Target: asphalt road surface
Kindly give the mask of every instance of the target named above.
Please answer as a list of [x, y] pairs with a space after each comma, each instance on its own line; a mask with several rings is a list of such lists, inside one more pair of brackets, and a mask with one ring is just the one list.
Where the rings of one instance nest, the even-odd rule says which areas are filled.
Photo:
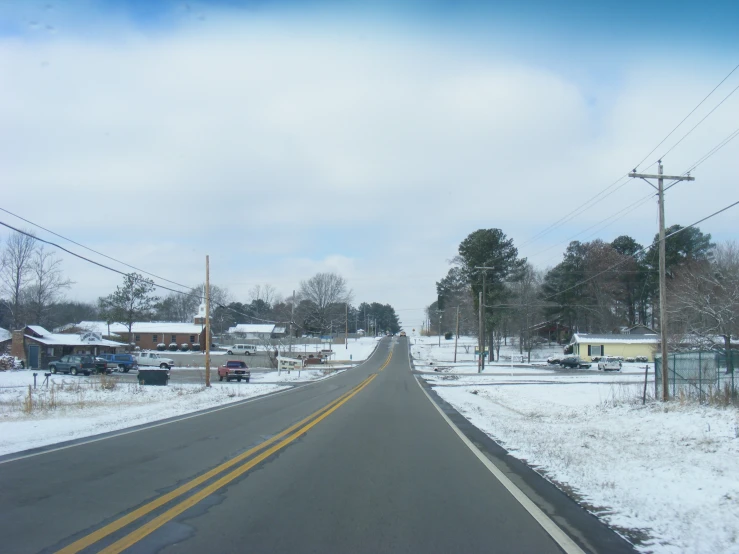
[[411, 373], [406, 339], [384, 339], [369, 361], [336, 377], [200, 415], [78, 443], [0, 458], [0, 551], [9, 553], [62, 552], [198, 553], [261, 552], [407, 552], [411, 553], [488, 552], [633, 552], [629, 544], [527, 467], [513, 459], [440, 400], [433, 401]]

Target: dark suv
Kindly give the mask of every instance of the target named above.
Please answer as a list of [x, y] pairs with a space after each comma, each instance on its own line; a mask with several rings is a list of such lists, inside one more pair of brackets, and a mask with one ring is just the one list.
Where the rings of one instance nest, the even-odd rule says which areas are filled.
[[114, 354], [107, 353], [99, 355], [108, 362], [108, 364], [118, 368], [119, 371], [127, 372], [133, 369], [138, 369], [138, 365], [133, 355], [129, 354]]
[[97, 362], [92, 355], [68, 355], [49, 363], [49, 369], [52, 374], [61, 373], [68, 373], [72, 375], [77, 375], [81, 372], [88, 376], [92, 373], [106, 373], [106, 365], [104, 361]]

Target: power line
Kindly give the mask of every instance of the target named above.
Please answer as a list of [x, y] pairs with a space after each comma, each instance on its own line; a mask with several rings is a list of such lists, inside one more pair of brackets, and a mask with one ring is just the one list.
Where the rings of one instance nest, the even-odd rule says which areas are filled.
[[709, 98], [739, 67], [739, 63], [714, 88], [692, 109], [688, 115], [683, 118], [662, 140], [659, 144], [652, 149], [635, 167], [635, 172], [641, 164], [655, 152], [678, 128]]
[[660, 158], [661, 161], [663, 159], [672, 151], [704, 121], [730, 97], [739, 89], [739, 85], [736, 86], [725, 98], [710, 111], [692, 128], [676, 143], [663, 154]]
[[[625, 263], [638, 254], [646, 251], [660, 242], [658, 239], [651, 244], [637, 251], [633, 254], [604, 270], [563, 290], [546, 297], [542, 300], [547, 300], [580, 286], [596, 278]], [[705, 221], [712, 218], [733, 207], [739, 204], [739, 200], [691, 224], [665, 236], [665, 240], [679, 233], [696, 226]]]
[[[73, 256], [102, 268], [124, 276], [128, 274], [126, 273], [81, 255], [55, 243], [39, 237], [8, 224], [4, 222], [0, 221], [0, 225], [45, 244], [55, 247]], [[241, 312], [219, 302], [213, 301], [214, 304], [235, 314], [267, 323], [277, 323], [279, 322], [260, 318]], [[190, 296], [195, 287], [188, 287], [185, 285], [177, 285], [191, 289], [188, 291], [184, 291], [171, 288], [151, 280], [155, 287], [183, 295]], [[200, 295], [201, 301], [204, 297]]]
[[[127, 267], [169, 283], [186, 288], [191, 288], [186, 285], [181, 284], [146, 271], [122, 261], [95, 250], [55, 232], [10, 211], [4, 208], [0, 207], [0, 211], [2, 211], [51, 234], [83, 248], [89, 251], [116, 262]], [[63, 248], [57, 245], [56, 246], [63, 249]], [[39, 240], [38, 237], [33, 237]]]

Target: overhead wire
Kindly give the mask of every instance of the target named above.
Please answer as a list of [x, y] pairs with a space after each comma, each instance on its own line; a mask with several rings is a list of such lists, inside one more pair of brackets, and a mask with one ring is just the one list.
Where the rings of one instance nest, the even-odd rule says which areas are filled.
[[[129, 275], [122, 271], [91, 259], [87, 257], [72, 251], [60, 245], [46, 239], [39, 237], [28, 232], [15, 227], [0, 220], [0, 225], [40, 242], [44, 243], [59, 249], [75, 257], [99, 267], [124, 276]], [[279, 323], [276, 321], [260, 318], [242, 312], [216, 301], [211, 301], [217, 306], [239, 315], [267, 323]], [[152, 283], [158, 288], [179, 294], [189, 296], [193, 295], [194, 287], [188, 287], [189, 291], [184, 291], [172, 288], [152, 280]], [[202, 301], [204, 298], [201, 294], [197, 297]], [[179, 286], [187, 287], [185, 285], [178, 285]]]
[[635, 166], [635, 171], [645, 161], [691, 116], [732, 74], [739, 68], [739, 64], [738, 64], [695, 106], [658, 144]]
[[[659, 244], [660, 240], [656, 240], [649, 245], [640, 249], [633, 254], [627, 257], [606, 269], [563, 290], [543, 298], [543, 300], [548, 300], [580, 286], [596, 278], [625, 263], [637, 255], [648, 250], [654, 246]], [[733, 207], [739, 205], [739, 200], [695, 222], [685, 227], [683, 227], [669, 234], [664, 237], [665, 242], [669, 238], [678, 234], [690, 228], [695, 227], [701, 223], [724, 212]]]
[[189, 288], [188, 286], [157, 275], [127, 263], [88, 247], [40, 225], [8, 210], [4, 208], [0, 207], [0, 210], [27, 223], [78, 246], [103, 257], [130, 268], [163, 281], [185, 288]]

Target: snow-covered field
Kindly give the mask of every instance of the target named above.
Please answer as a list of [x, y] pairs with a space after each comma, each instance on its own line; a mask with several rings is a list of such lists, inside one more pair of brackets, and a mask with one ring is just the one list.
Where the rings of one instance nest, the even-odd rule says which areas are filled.
[[118, 382], [116, 378], [53, 376], [49, 387], [38, 385], [29, 398], [27, 385], [30, 371], [0, 372], [0, 455], [112, 431], [230, 403], [274, 392], [288, 387], [271, 384], [254, 384], [214, 383], [210, 390], [201, 385], [182, 384], [165, 386], [141, 386], [137, 384]]
[[[739, 453], [739, 411], [733, 408], [722, 408], [672, 402], [667, 405], [650, 402], [642, 406], [644, 364], [630, 372], [605, 374], [596, 371], [575, 375], [520, 373], [519, 369], [469, 376], [450, 374], [424, 375], [435, 391], [472, 422], [518, 457], [576, 496], [584, 505], [626, 536], [637, 542], [637, 548], [643, 552], [672, 553], [739, 552], [739, 467], [735, 462]], [[651, 397], [654, 384], [650, 378], [647, 390]]]

